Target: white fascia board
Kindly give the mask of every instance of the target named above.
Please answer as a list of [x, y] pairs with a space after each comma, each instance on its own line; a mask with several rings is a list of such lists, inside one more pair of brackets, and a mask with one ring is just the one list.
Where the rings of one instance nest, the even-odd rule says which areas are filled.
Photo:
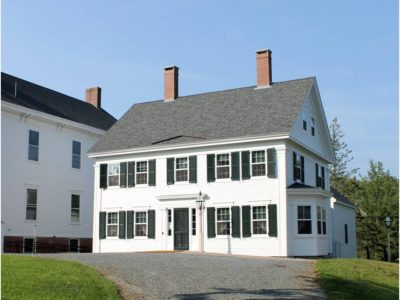
[[325, 197], [332, 197], [332, 193], [329, 192], [321, 189], [319, 188], [300, 188], [298, 189], [294, 188], [292, 189], [287, 189], [287, 194], [290, 195], [315, 195]]
[[167, 195], [160, 195], [155, 198], [159, 199], [161, 201], [181, 200], [186, 200], [199, 199], [199, 194], [195, 193], [197, 194], [185, 194]]
[[348, 204], [338, 201], [337, 200], [336, 198], [332, 197], [333, 203], [334, 205], [337, 204], [353, 209], [356, 209], [356, 205], [352, 205]]
[[303, 148], [310, 152], [314, 155], [325, 160], [325, 162], [329, 164], [333, 164], [333, 161], [331, 160], [327, 157], [323, 156], [315, 151], [313, 150], [305, 144], [300, 141], [292, 136], [290, 136], [289, 139], [290, 140], [295, 143], [299, 145]]
[[29, 118], [47, 123], [54, 125], [62, 124], [68, 128], [75, 130], [80, 131], [86, 134], [92, 134], [101, 136], [105, 134], [106, 131], [93, 127], [80, 123], [62, 118], [38, 111], [21, 106], [6, 102], [2, 100], [1, 103], [1, 107], [2, 111], [11, 113], [27, 119]]
[[196, 148], [213, 146], [224, 145], [232, 145], [246, 143], [265, 141], [277, 140], [281, 140], [288, 139], [290, 135], [284, 134], [278, 134], [276, 135], [257, 136], [249, 137], [240, 137], [224, 139], [212, 140], [197, 142], [177, 144], [176, 145], [154, 146], [129, 149], [122, 150], [88, 153], [88, 156], [92, 158], [96, 158], [112, 156], [127, 155], [141, 153], [149, 153], [162, 151], [179, 150]]

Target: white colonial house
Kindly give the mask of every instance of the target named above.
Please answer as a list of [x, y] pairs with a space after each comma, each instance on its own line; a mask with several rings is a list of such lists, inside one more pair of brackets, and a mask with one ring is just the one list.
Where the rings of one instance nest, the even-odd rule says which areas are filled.
[[[354, 214], [337, 208], [342, 199], [331, 200], [332, 195], [329, 184], [329, 165], [334, 158], [327, 122], [315, 77], [281, 82], [271, 82], [271, 52], [267, 50], [257, 51], [257, 86], [178, 97], [178, 67], [165, 68], [165, 97], [161, 100], [134, 105], [101, 139], [89, 152], [89, 156], [95, 159], [93, 252], [120, 252], [166, 250], [183, 250], [263, 256], [315, 256], [338, 255], [341, 245], [354, 248], [345, 252], [355, 256], [355, 235]], [[348, 244], [341, 240], [345, 230], [342, 224], [348, 224]], [[355, 210], [349, 203], [345, 209]]]
[[92, 248], [93, 200], [93, 159], [89, 159], [86, 153], [105, 133], [116, 121], [113, 117], [101, 108], [101, 88], [87, 89], [87, 102], [79, 100], [2, 72], [1, 79], [1, 218], [2, 225], [1, 232], [2, 252], [24, 252], [85, 251], [90, 252]]

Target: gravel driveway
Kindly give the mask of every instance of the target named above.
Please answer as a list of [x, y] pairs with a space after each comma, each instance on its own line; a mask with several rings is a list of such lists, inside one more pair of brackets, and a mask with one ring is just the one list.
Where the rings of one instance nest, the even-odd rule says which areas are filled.
[[314, 282], [312, 269], [314, 261], [302, 259], [280, 258], [259, 258], [249, 257], [178, 252], [179, 253], [123, 253], [101, 254], [63, 254], [39, 255], [48, 257], [79, 261], [94, 266], [118, 284], [125, 299], [277, 299], [326, 299], [325, 295]]

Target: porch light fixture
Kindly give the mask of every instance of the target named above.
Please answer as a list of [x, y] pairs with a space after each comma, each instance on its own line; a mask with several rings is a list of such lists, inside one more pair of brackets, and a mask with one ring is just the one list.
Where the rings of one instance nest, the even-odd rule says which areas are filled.
[[205, 194], [204, 196], [200, 190], [196, 201], [196, 205], [200, 212], [200, 234], [200, 252], [204, 252], [204, 242], [203, 229], [204, 227], [203, 222], [204, 224], [203, 217], [203, 211], [205, 207]]

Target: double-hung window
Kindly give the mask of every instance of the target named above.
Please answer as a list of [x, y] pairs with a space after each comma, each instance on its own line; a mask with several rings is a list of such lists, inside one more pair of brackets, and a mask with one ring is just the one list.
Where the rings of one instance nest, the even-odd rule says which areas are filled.
[[297, 209], [297, 216], [298, 234], [311, 234], [312, 232], [312, 227], [311, 210], [311, 206], [298, 206]]
[[37, 218], [37, 190], [33, 189], [27, 189], [27, 197], [26, 216], [26, 220], [36, 220]]
[[109, 164], [108, 167], [108, 186], [119, 186], [120, 165], [119, 163], [118, 163], [116, 164]]
[[226, 154], [217, 154], [216, 157], [217, 162], [216, 167], [217, 179], [231, 178], [230, 177], [230, 156], [227, 152]]
[[142, 184], [147, 184], [148, 182], [148, 166], [147, 161], [140, 161], [136, 163], [136, 183], [137, 185]]
[[307, 111], [304, 110], [302, 113], [303, 120], [302, 122], [303, 126], [303, 130], [307, 131], [307, 123], [308, 115]]
[[135, 235], [138, 236], [147, 236], [147, 212], [136, 212], [135, 223]]
[[315, 120], [313, 116], [311, 119], [311, 132], [312, 136], [315, 136]]
[[39, 132], [33, 130], [29, 130], [29, 138], [28, 155], [28, 159], [34, 161], [38, 161], [39, 157]]
[[316, 162], [316, 187], [323, 187], [321, 188], [325, 189], [325, 170], [323, 166], [319, 166]]
[[217, 227], [217, 235], [230, 235], [231, 232], [230, 227], [230, 208], [217, 208], [217, 221], [216, 219]]
[[317, 224], [318, 234], [321, 234], [326, 235], [326, 212], [325, 208], [319, 207], [318, 205], [317, 210]]
[[81, 165], [81, 143], [77, 141], [73, 141], [72, 144], [72, 168], [79, 169], [80, 169]]
[[188, 158], [186, 157], [182, 158], [176, 158], [176, 180], [177, 182], [184, 181], [188, 181]]
[[168, 220], [168, 236], [171, 236], [172, 232], [172, 210], [170, 209], [169, 208], [167, 214]]
[[117, 237], [118, 235], [118, 212], [109, 212], [107, 215], [107, 236], [110, 237]]
[[252, 176], [265, 176], [266, 174], [266, 163], [265, 165], [266, 159], [265, 150], [260, 150], [262, 151], [252, 151]]
[[267, 225], [266, 210], [266, 206], [256, 206], [254, 207], [253, 208], [253, 234], [267, 234]]
[[71, 197], [71, 222], [74, 223], [79, 223], [80, 221], [80, 195], [72, 194]]
[[301, 155], [297, 153], [294, 153], [294, 157], [293, 155], [294, 161], [294, 180], [301, 180], [302, 167], [301, 160]]

